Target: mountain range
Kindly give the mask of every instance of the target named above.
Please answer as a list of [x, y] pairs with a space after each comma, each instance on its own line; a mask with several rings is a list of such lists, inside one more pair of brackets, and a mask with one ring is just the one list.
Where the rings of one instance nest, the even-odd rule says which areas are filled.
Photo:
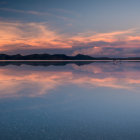
[[18, 54], [14, 55], [0, 54], [0, 60], [140, 60], [140, 57], [133, 57], [123, 58], [119, 58], [103, 57], [94, 57], [86, 55], [80, 54], [79, 54], [75, 56], [68, 56], [64, 54], [52, 54], [54, 55], [46, 54], [36, 54], [24, 55]]

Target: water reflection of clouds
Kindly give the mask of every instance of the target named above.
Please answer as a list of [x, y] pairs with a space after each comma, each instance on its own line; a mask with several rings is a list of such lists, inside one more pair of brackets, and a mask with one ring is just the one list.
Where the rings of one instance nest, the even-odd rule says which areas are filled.
[[[40, 96], [49, 93], [49, 91], [54, 90], [57, 88], [62, 87], [66, 85], [75, 85], [80, 87], [81, 88], [96, 88], [100, 87], [101, 88], [103, 87], [119, 89], [130, 90], [137, 91], [140, 84], [140, 79], [139, 72], [140, 64], [138, 63], [126, 63], [115, 65], [111, 63], [94, 63], [94, 64], [79, 66], [75, 65], [71, 65], [71, 69], [57, 70], [57, 67], [52, 66], [52, 70], [44, 69], [36, 69], [36, 67], [28, 67], [28, 69], [25, 69], [26, 66], [22, 66], [19, 70], [18, 68], [13, 66], [11, 67], [1, 67], [0, 70], [0, 96], [1, 98], [6, 97], [18, 97], [22, 96], [33, 97]], [[63, 66], [66, 67], [68, 66]]]

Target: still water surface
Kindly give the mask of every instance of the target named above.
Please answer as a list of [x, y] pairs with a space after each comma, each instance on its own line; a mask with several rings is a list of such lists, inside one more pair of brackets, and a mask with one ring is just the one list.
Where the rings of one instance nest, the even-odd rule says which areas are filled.
[[0, 67], [0, 140], [140, 140], [140, 62], [124, 62], [116, 64], [109, 62], [104, 63], [100, 62], [96, 62], [89, 64], [69, 64], [65, 65], [56, 63], [50, 64], [34, 63], [30, 65], [22, 64], [1, 64]]

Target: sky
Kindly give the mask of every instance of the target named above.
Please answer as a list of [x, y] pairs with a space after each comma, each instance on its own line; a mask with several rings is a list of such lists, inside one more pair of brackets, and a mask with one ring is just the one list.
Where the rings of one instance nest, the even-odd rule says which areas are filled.
[[74, 55], [81, 54], [89, 55], [97, 57], [105, 56], [110, 57], [140, 57], [140, 20], [139, 16], [140, 12], [140, 1], [138, 0], [98, 0], [0, 0], [0, 53], [13, 54], [17, 54], [19, 53], [25, 55], [25, 54], [42, 53]]

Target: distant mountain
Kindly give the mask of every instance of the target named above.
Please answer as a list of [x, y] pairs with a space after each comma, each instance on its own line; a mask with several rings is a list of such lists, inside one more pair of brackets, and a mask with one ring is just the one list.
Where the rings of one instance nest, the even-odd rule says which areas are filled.
[[91, 56], [79, 54], [75, 56], [68, 56], [64, 54], [56, 54], [52, 55], [48, 54], [39, 54], [23, 55], [20, 54], [14, 55], [0, 54], [0, 60], [92, 60], [96, 59], [92, 57]]
[[48, 54], [38, 54], [24, 55], [18, 54], [14, 55], [0, 54], [0, 60], [140, 60], [140, 57], [136, 57], [124, 58], [118, 58], [102, 57], [92, 57], [87, 55], [79, 54], [75, 56], [68, 56], [64, 54], [56, 54], [52, 55]]

